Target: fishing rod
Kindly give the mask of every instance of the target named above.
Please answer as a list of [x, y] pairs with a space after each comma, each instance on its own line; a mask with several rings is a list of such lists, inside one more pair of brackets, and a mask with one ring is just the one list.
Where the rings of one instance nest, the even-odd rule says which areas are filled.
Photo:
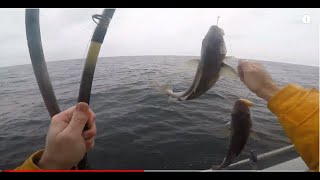
[[60, 113], [60, 109], [57, 103], [56, 97], [53, 89], [47, 69], [46, 63], [43, 51], [41, 38], [39, 18], [39, 9], [26, 9], [25, 14], [25, 19], [26, 33], [29, 51], [30, 56], [35, 76], [42, 96], [46, 107], [52, 119], [53, 115]]
[[[92, 84], [95, 68], [100, 50], [101, 46], [103, 42], [110, 22], [112, 18], [115, 11], [115, 9], [104, 9], [102, 15], [97, 15], [97, 14], [92, 16], [93, 21], [97, 24], [97, 26], [92, 37], [91, 42], [86, 59], [85, 65], [84, 68], [82, 75], [80, 87], [79, 91], [78, 102], [84, 102], [88, 104], [89, 104], [90, 100], [91, 90]], [[78, 164], [78, 169], [89, 169], [89, 166], [87, 162], [87, 153], [86, 153], [83, 158]], [[88, 129], [87, 123], [84, 129], [84, 130], [84, 131]], [[99, 20], [99, 22], [96, 21]]]
[[[61, 112], [57, 102], [48, 72], [42, 46], [40, 29], [39, 14], [39, 9], [26, 9], [25, 13], [25, 17], [26, 33], [30, 57], [38, 85], [47, 109], [51, 117]], [[102, 15], [96, 14], [92, 16], [93, 21], [97, 24], [97, 26], [92, 37], [90, 47], [87, 56], [82, 76], [78, 98], [78, 102], [85, 102], [89, 105], [92, 84], [95, 67], [102, 43], [103, 43], [109, 24], [113, 16], [115, 9], [104, 9]], [[87, 160], [87, 154], [85, 154], [82, 160], [78, 164], [75, 168], [80, 169], [88, 169], [89, 167]], [[88, 129], [87, 123], [84, 130]]]

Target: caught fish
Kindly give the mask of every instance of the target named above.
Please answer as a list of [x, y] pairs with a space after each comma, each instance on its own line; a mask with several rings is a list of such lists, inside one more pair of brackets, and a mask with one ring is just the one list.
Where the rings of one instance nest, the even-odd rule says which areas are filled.
[[209, 30], [205, 36], [202, 42], [201, 53], [201, 57], [199, 61], [198, 59], [198, 64], [196, 73], [192, 84], [187, 91], [179, 92], [173, 92], [171, 85], [165, 85], [160, 88], [160, 92], [178, 100], [182, 100], [182, 101], [194, 99], [200, 96], [209, 90], [218, 80], [221, 74], [222, 75], [235, 79], [239, 77], [236, 70], [230, 66], [223, 62], [226, 56], [227, 51], [226, 48], [223, 36], [224, 36], [224, 31], [216, 25], [212, 25]]
[[238, 99], [235, 103], [232, 112], [232, 116], [231, 121], [225, 125], [229, 127], [231, 131], [230, 136], [229, 148], [227, 152], [227, 154], [222, 163], [217, 167], [213, 166], [213, 169], [223, 169], [227, 167], [234, 162], [234, 161], [240, 154], [244, 148], [245, 145], [252, 131], [252, 119], [249, 108], [253, 106], [252, 102], [246, 99]]

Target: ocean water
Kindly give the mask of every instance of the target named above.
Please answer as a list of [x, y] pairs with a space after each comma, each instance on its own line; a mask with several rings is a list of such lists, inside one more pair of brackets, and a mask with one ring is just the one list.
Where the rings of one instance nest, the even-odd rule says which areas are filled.
[[[187, 89], [191, 85], [196, 69], [188, 63], [188, 60], [196, 57], [176, 56], [137, 56], [133, 57], [120, 57], [100, 58], [97, 64], [93, 83], [90, 106], [96, 114], [97, 134], [94, 149], [88, 153], [88, 160], [91, 168], [98, 169], [173, 169], [194, 170], [209, 169], [212, 165], [221, 163], [227, 151], [229, 136], [223, 131], [224, 125], [231, 119], [231, 109], [236, 99], [246, 97], [255, 103], [251, 110], [253, 118], [253, 128], [257, 135], [249, 139], [244, 150], [238, 160], [249, 158], [251, 149], [259, 154], [280, 148], [290, 144], [289, 140], [275, 117], [266, 107], [266, 102], [249, 92], [239, 80], [233, 80], [223, 77], [205, 94], [194, 100], [183, 102], [170, 100], [156, 90], [152, 82], [156, 81], [161, 84], [172, 84], [175, 91], [181, 91]], [[45, 138], [50, 122], [50, 118], [42, 99], [31, 65], [21, 65], [0, 68], [0, 169], [11, 169], [20, 165], [30, 155], [37, 150], [44, 148]], [[50, 76], [60, 109], [65, 109], [76, 104], [84, 62], [83, 58], [77, 60], [57, 61], [47, 63]], [[283, 86], [289, 83], [295, 83], [308, 88], [318, 88], [319, 82], [319, 68], [315, 67], [271, 62], [260, 61], [278, 84]], [[294, 152], [261, 163], [260, 167], [267, 167], [299, 155]], [[237, 61], [231, 58], [225, 61], [236, 68]]]

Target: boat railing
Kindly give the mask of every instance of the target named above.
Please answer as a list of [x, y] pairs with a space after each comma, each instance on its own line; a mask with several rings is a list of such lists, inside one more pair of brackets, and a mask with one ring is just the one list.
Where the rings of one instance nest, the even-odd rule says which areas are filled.
[[[247, 159], [242, 160], [232, 164], [225, 168], [224, 170], [232, 169], [241, 166], [251, 164], [255, 164], [259, 161], [260, 161], [264, 160], [269, 159], [275, 156], [287, 153], [295, 150], [294, 145], [291, 145], [278, 149], [256, 156], [252, 150], [251, 153], [251, 157]], [[207, 170], [203, 170], [203, 172], [210, 171], [214, 170], [213, 169], [209, 169]]]

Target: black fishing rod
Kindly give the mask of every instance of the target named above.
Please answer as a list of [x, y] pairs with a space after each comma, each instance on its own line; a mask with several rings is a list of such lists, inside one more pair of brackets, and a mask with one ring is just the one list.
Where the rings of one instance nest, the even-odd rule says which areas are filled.
[[[79, 91], [78, 102], [84, 102], [88, 104], [89, 104], [90, 100], [91, 90], [92, 84], [95, 68], [100, 50], [101, 46], [103, 42], [110, 22], [112, 18], [115, 11], [115, 9], [104, 9], [102, 15], [93, 15], [92, 17], [93, 21], [97, 24], [97, 26], [92, 37], [91, 42], [86, 59], [86, 60], [83, 72]], [[78, 163], [78, 169], [89, 169], [89, 166], [87, 162], [87, 155], [86, 153], [82, 160]], [[86, 125], [84, 129], [85, 130], [89, 129], [88, 128], [86, 123]], [[96, 21], [99, 20], [99, 22]]]
[[48, 72], [42, 46], [40, 29], [39, 16], [39, 9], [26, 9], [25, 13], [25, 17], [26, 33], [29, 51], [30, 56], [35, 76], [46, 107], [51, 117], [59, 113], [60, 113], [60, 109], [57, 103], [56, 97], [54, 93], [53, 89]]
[[[39, 9], [26, 9], [25, 14], [26, 33], [27, 37], [29, 52], [33, 68], [37, 81], [38, 85], [47, 109], [51, 117], [61, 112], [56, 99], [47, 69], [46, 62], [44, 56], [41, 39], [40, 27], [39, 18]], [[104, 9], [102, 15], [93, 15], [92, 18], [97, 25], [91, 40], [91, 44], [88, 52], [82, 76], [78, 98], [78, 102], [85, 102], [89, 105], [91, 90], [92, 83], [95, 67], [102, 43], [103, 43], [109, 24], [113, 16], [115, 9]], [[75, 168], [80, 169], [88, 169], [89, 167], [87, 160], [87, 153], [84, 157]], [[85, 131], [87, 128], [87, 124], [84, 129]]]

